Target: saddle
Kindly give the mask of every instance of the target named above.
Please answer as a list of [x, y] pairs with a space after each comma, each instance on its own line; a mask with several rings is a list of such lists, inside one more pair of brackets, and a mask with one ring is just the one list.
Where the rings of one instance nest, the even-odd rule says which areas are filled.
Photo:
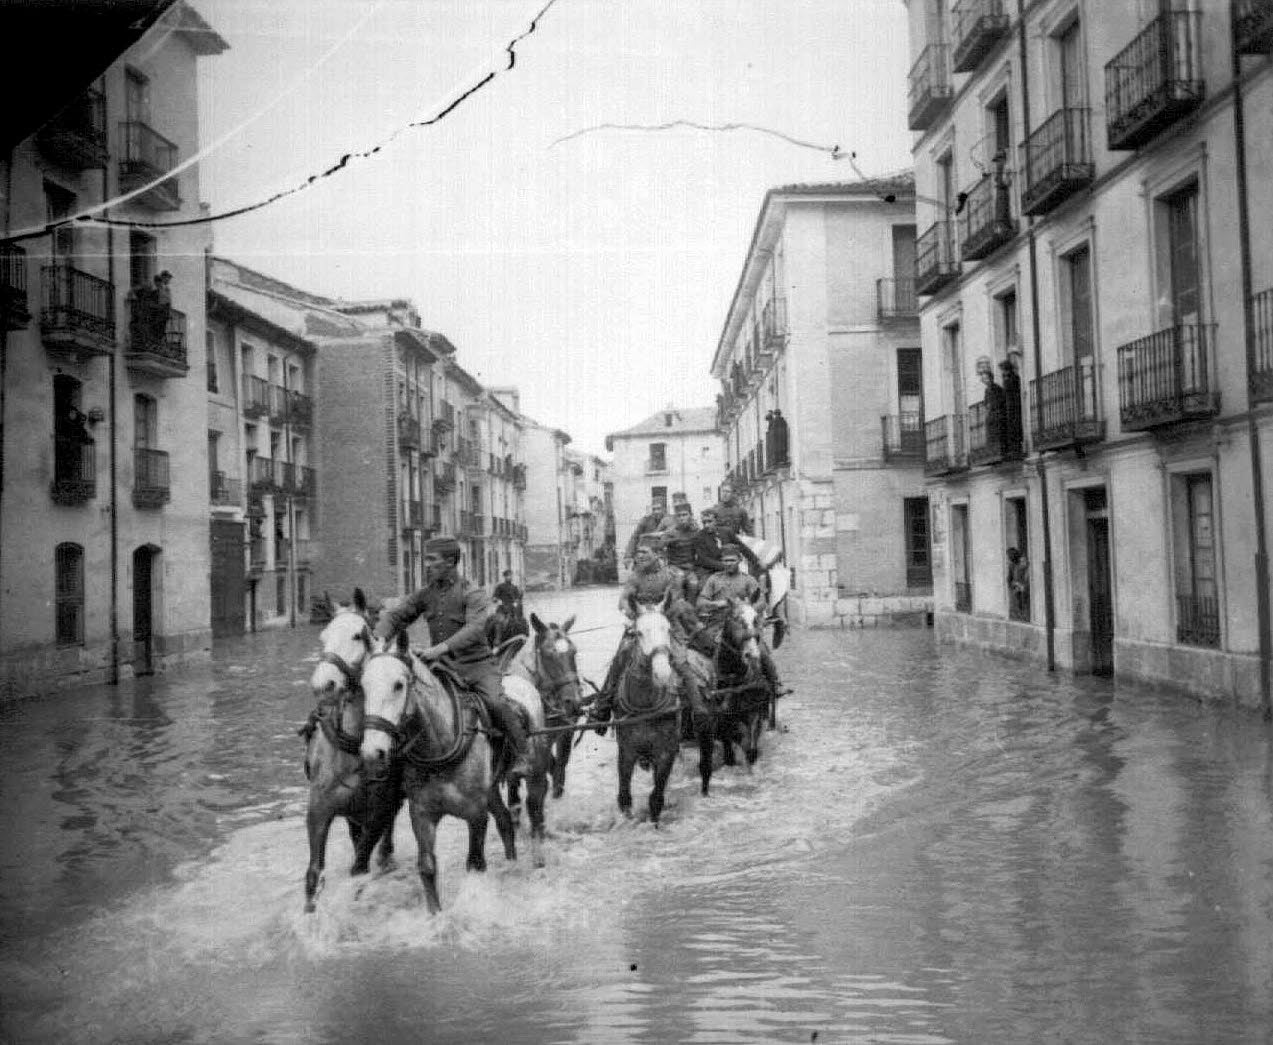
[[[429, 667], [434, 676], [449, 694], [457, 699], [461, 707], [470, 708], [477, 714], [479, 729], [495, 740], [502, 740], [505, 734], [493, 720], [485, 700], [460, 676], [444, 661], [433, 661]], [[517, 702], [502, 694], [500, 699], [514, 710], [526, 731], [532, 726], [527, 709]], [[524, 636], [517, 636], [516, 640], [520, 649], [520, 643], [525, 641]]]

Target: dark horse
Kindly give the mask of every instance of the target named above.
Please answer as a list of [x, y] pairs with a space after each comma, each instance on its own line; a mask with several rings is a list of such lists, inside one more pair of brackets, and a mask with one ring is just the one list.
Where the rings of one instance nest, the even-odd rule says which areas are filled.
[[516, 636], [529, 634], [530, 629], [524, 616], [504, 602], [498, 602], [494, 611], [488, 618], [486, 624], [486, 638], [492, 649], [498, 649], [505, 641]]
[[637, 764], [653, 771], [653, 787], [649, 797], [650, 820], [657, 828], [664, 805], [664, 793], [679, 746], [678, 707], [678, 681], [670, 663], [671, 626], [667, 616], [673, 599], [670, 592], [660, 604], [649, 605], [632, 602], [636, 643], [618, 682], [614, 702], [616, 740], [618, 744], [618, 806], [629, 817], [632, 809], [631, 778]]
[[310, 783], [306, 821], [309, 845], [309, 859], [305, 887], [305, 911], [313, 912], [324, 869], [327, 839], [334, 817], [345, 815], [356, 855], [350, 873], [356, 875], [368, 872], [371, 852], [380, 841], [380, 866], [388, 866], [393, 852], [392, 827], [402, 800], [399, 773], [389, 773], [383, 781], [372, 784], [363, 779], [360, 749], [364, 712], [360, 678], [362, 667], [369, 656], [371, 642], [370, 617], [362, 589], [355, 589], [352, 605], [339, 605], [319, 637], [323, 648], [309, 684], [318, 702], [314, 724], [307, 728], [305, 771]]
[[[417, 657], [409, 653], [405, 631], [400, 633], [394, 651], [376, 651], [367, 661], [362, 678], [367, 709], [361, 751], [367, 774], [373, 779], [392, 772], [393, 764], [400, 763], [418, 849], [418, 868], [431, 914], [441, 910], [437, 887], [434, 849], [437, 824], [444, 814], [466, 820], [469, 828], [468, 870], [485, 871], [485, 839], [490, 815], [494, 816], [507, 859], [516, 860], [514, 823], [499, 791], [512, 755], [492, 739], [474, 700], [452, 683], [445, 684]], [[543, 726], [542, 706], [532, 685], [514, 676], [505, 677], [505, 692], [525, 708], [532, 730]]]
[[[526, 645], [512, 665], [512, 671], [529, 680], [537, 689], [543, 702], [546, 726], [562, 727], [575, 723], [582, 715], [582, 689], [576, 661], [577, 651], [569, 632], [576, 620], [573, 615], [560, 626], [554, 622], [545, 624], [533, 612], [530, 618], [535, 634], [534, 641]], [[552, 798], [561, 798], [564, 792], [565, 776], [572, 749], [573, 735], [564, 729], [551, 737], [548, 745], [552, 755], [549, 771], [552, 778]], [[516, 804], [516, 783], [510, 786], [510, 806]]]
[[[709, 731], [723, 743], [723, 764], [735, 766], [734, 744], [741, 745], [748, 765], [754, 764], [759, 754], [759, 739], [771, 699], [770, 686], [761, 670], [759, 645], [761, 621], [759, 611], [748, 601], [731, 599], [716, 640], [713, 660], [717, 685], [712, 700], [713, 712]], [[704, 757], [700, 738], [700, 773], [702, 794], [708, 795], [713, 766], [709, 751]]]

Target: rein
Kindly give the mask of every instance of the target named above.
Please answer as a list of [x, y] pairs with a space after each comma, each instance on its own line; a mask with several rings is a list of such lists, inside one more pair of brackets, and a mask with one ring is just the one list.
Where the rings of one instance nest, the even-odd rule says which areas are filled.
[[430, 734], [423, 711], [418, 707], [419, 701], [418, 685], [412, 665], [403, 658], [396, 658], [402, 661], [408, 672], [411, 692], [417, 703], [416, 715], [403, 717], [408, 720], [417, 716], [422, 720], [421, 728], [409, 735], [403, 724], [396, 724], [380, 716], [369, 715], [364, 718], [364, 730], [372, 728], [386, 733], [398, 749], [394, 754], [415, 769], [427, 772], [437, 772], [462, 761], [470, 749], [474, 738], [480, 730], [478, 716], [466, 714], [469, 709], [464, 706], [458, 689], [453, 685], [441, 685], [450, 700], [453, 719], [456, 725], [454, 741], [449, 749], [441, 755], [431, 756], [414, 749], [420, 740]]

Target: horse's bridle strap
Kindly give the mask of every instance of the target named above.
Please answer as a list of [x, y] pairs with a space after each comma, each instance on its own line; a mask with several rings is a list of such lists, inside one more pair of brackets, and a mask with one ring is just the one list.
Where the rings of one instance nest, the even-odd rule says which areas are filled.
[[340, 655], [330, 652], [324, 652], [319, 656], [320, 662], [330, 663], [340, 671], [352, 689], [359, 684], [361, 673], [353, 668]]

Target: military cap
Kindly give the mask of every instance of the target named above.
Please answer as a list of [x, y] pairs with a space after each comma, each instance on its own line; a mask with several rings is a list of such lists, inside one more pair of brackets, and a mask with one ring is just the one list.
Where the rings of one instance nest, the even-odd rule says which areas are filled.
[[457, 540], [450, 536], [438, 536], [424, 542], [423, 549], [425, 554], [433, 553], [444, 556], [451, 556], [458, 559], [461, 549]]

